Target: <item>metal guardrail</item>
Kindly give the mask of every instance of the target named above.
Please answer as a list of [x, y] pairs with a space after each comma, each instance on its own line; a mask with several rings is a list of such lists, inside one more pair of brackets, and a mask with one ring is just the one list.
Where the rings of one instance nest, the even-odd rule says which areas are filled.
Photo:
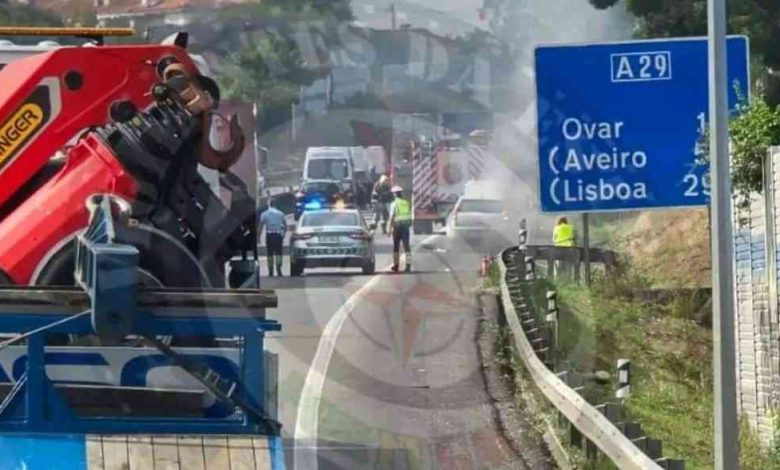
[[[550, 403], [589, 441], [599, 449], [621, 469], [664, 469], [645, 453], [599, 410], [587, 402], [585, 398], [572, 389], [541, 360], [526, 334], [512, 300], [507, 280], [508, 270], [503, 257], [517, 248], [511, 248], [504, 251], [498, 259], [501, 277], [500, 287], [502, 303], [507, 323], [512, 333], [515, 349], [537, 387]], [[514, 279], [519, 282], [519, 278]]]
[[[542, 261], [546, 261], [547, 277], [552, 279], [555, 275], [555, 266], [556, 262], [561, 262], [573, 267], [574, 280], [579, 282], [581, 278], [581, 265], [586, 261], [585, 250], [583, 247], [562, 247], [547, 245], [525, 245], [526, 255], [535, 260], [535, 262]], [[589, 248], [589, 264], [602, 264], [607, 274], [611, 274], [618, 265], [619, 256], [616, 252], [609, 250], [597, 248]]]

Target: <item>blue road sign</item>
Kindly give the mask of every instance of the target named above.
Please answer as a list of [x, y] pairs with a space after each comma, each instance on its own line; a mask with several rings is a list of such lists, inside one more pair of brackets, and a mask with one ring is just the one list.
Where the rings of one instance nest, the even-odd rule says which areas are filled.
[[[708, 122], [708, 59], [706, 39], [692, 38], [591, 45], [538, 47], [536, 51], [536, 65], [540, 195], [542, 212], [601, 211], [669, 207], [708, 205], [710, 187], [708, 165], [702, 160], [699, 149], [700, 137]], [[734, 111], [741, 97], [748, 98], [749, 74], [748, 41], [746, 37], [731, 37], [727, 40], [730, 87], [729, 106]]]

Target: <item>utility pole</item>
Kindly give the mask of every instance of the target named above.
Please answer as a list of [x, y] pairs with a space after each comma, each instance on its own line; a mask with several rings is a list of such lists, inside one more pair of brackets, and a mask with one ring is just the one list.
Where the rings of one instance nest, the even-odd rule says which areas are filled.
[[391, 3], [390, 7], [391, 21], [391, 30], [396, 30], [396, 13], [395, 4]]
[[739, 466], [738, 425], [736, 405], [736, 377], [734, 299], [733, 295], [731, 190], [729, 164], [728, 69], [726, 43], [727, 18], [726, 11], [726, 0], [708, 0], [709, 58], [710, 165], [712, 186], [711, 191], [711, 245], [712, 259], [714, 411], [714, 453], [716, 470], [737, 470]]

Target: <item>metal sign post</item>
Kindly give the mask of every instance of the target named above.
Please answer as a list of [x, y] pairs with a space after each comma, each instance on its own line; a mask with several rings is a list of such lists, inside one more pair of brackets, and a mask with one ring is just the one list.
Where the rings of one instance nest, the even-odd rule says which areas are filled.
[[589, 215], [587, 212], [582, 214], [583, 232], [584, 259], [585, 269], [585, 279], [586, 285], [589, 289], [591, 286], [590, 246], [589, 227]]
[[729, 158], [728, 66], [726, 48], [726, 31], [727, 27], [726, 0], [708, 0], [709, 48], [710, 167], [712, 186], [711, 210], [713, 215], [711, 221], [713, 321], [714, 418], [714, 450], [716, 470], [730, 470], [739, 469], [738, 426], [736, 399], [735, 346], [732, 267], [732, 259], [731, 192]]

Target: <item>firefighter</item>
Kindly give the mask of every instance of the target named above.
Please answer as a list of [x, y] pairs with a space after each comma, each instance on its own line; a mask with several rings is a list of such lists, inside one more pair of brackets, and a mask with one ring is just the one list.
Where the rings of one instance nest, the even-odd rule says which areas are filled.
[[264, 226], [266, 231], [266, 251], [269, 274], [270, 278], [274, 276], [274, 265], [276, 269], [277, 276], [282, 276], [283, 250], [283, 243], [287, 227], [284, 214], [275, 207], [275, 203], [273, 199], [269, 199], [268, 204], [268, 208], [261, 214], [259, 227], [257, 233], [259, 237]]
[[391, 206], [388, 224], [388, 230], [392, 233], [393, 241], [393, 261], [392, 272], [398, 272], [400, 263], [400, 245], [403, 244], [405, 255], [405, 272], [411, 272], [411, 266], [410, 232], [412, 221], [412, 210], [410, 201], [403, 196], [403, 189], [399, 186], [395, 186], [390, 190], [395, 198]]
[[388, 212], [388, 206], [393, 200], [393, 196], [391, 190], [391, 185], [389, 177], [385, 174], [382, 174], [374, 186], [372, 192], [372, 202], [374, 206], [375, 217], [378, 225], [381, 223], [383, 234], [387, 233], [386, 225], [389, 217]]

